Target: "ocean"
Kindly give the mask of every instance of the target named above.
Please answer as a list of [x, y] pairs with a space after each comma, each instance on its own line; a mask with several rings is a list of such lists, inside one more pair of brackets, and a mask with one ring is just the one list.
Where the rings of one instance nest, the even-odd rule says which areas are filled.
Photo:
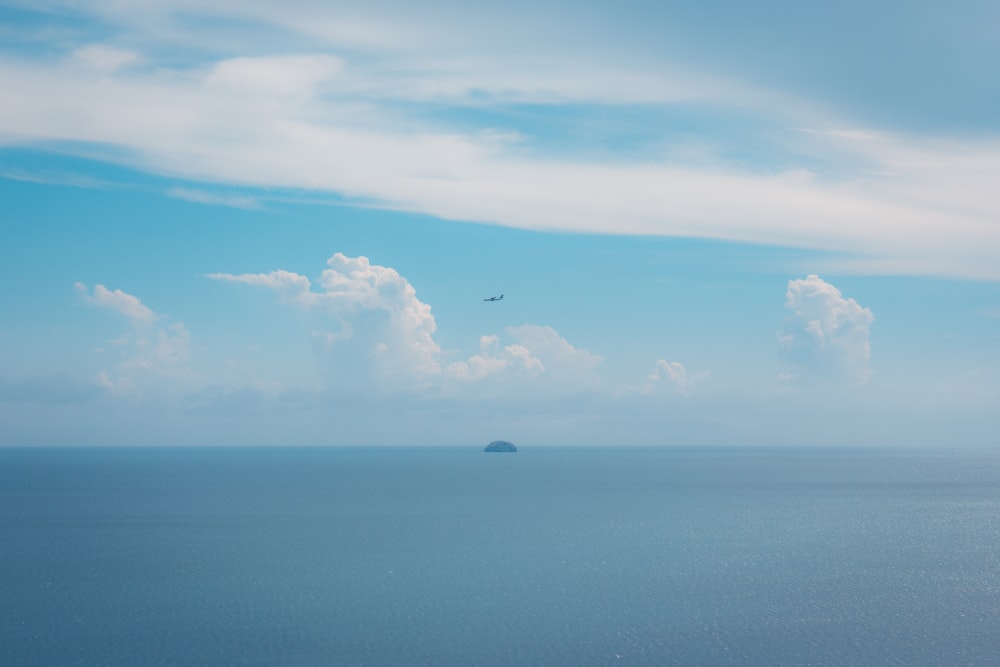
[[0, 449], [0, 666], [287, 665], [567, 665], [1000, 665], [1000, 452], [977, 450], [522, 447], [517, 454], [484, 453], [478, 448], [16, 448]]

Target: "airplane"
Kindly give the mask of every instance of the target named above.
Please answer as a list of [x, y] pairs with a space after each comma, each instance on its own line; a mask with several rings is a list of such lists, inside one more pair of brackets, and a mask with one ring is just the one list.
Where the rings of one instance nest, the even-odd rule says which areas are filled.
[[482, 300], [485, 301], [490, 302], [502, 300], [504, 297], [503, 293], [502, 295], [485, 298]]

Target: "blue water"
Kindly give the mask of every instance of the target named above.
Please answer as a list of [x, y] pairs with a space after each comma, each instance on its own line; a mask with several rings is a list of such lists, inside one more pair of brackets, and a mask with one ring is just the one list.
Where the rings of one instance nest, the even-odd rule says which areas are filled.
[[475, 448], [463, 449], [0, 449], [0, 665], [1000, 665], [1000, 452], [964, 451], [523, 448], [518, 454], [483, 454]]

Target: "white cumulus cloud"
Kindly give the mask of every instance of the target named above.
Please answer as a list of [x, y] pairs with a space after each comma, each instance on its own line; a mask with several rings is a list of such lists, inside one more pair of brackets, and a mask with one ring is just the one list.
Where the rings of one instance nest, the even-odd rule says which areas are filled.
[[480, 351], [467, 360], [453, 362], [445, 368], [446, 379], [456, 384], [461, 392], [480, 391], [488, 393], [540, 391], [550, 395], [597, 390], [602, 385], [597, 370], [603, 360], [599, 355], [574, 347], [552, 327], [527, 324], [505, 329], [506, 345], [498, 335], [481, 336]]
[[669, 361], [665, 359], [658, 359], [653, 372], [649, 377], [645, 389], [645, 393], [650, 393], [654, 391], [659, 387], [668, 386], [672, 386], [680, 394], [686, 394], [688, 382], [688, 374], [686, 369], [682, 363], [675, 361]]
[[863, 384], [870, 376], [869, 365], [871, 350], [869, 338], [871, 324], [876, 320], [870, 309], [860, 306], [853, 298], [845, 298], [835, 286], [812, 274], [803, 279], [790, 280], [788, 284], [785, 306], [791, 313], [786, 318], [779, 339], [780, 352], [793, 368], [793, 373], [784, 375], [784, 379], [847, 380]]
[[396, 389], [417, 388], [441, 371], [439, 360], [440, 349], [433, 337], [436, 325], [430, 306], [419, 299], [413, 286], [394, 269], [371, 263], [367, 257], [349, 257], [339, 252], [331, 255], [315, 286], [306, 276], [283, 270], [257, 274], [208, 274], [213, 279], [266, 287], [282, 294], [283, 298], [320, 315], [321, 328], [311, 333], [316, 349], [326, 361], [335, 384], [346, 389], [353, 386]]
[[215, 273], [206, 275], [213, 280], [266, 287], [311, 317], [308, 337], [327, 374], [327, 389], [333, 392], [410, 392], [431, 396], [440, 394], [471, 399], [484, 396], [522, 396], [525, 392], [558, 395], [599, 389], [601, 382], [597, 370], [603, 358], [575, 347], [551, 327], [528, 324], [506, 328], [502, 335], [492, 334], [479, 337], [479, 351], [466, 359], [449, 363], [434, 337], [437, 327], [430, 305], [420, 300], [413, 285], [395, 269], [372, 263], [366, 256], [350, 257], [338, 252], [328, 258], [327, 267], [315, 280], [301, 274], [285, 270], [248, 274]]

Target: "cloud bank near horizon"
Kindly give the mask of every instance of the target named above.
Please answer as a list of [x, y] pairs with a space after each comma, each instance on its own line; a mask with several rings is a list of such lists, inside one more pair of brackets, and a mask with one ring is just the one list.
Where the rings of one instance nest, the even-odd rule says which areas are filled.
[[327, 371], [326, 388], [332, 391], [388, 393], [400, 392], [471, 397], [525, 392], [549, 395], [596, 390], [601, 384], [596, 372], [602, 358], [572, 346], [551, 327], [527, 324], [506, 328], [504, 335], [510, 342], [504, 345], [498, 333], [480, 336], [480, 351], [466, 360], [449, 361], [433, 337], [437, 327], [430, 305], [421, 301], [409, 281], [392, 268], [371, 263], [367, 257], [350, 257], [338, 252], [331, 256], [315, 285], [307, 276], [284, 270], [253, 274], [212, 273], [205, 277], [219, 281], [267, 288], [279, 294], [282, 301], [317, 316], [308, 334], [317, 357]]
[[[247, 187], [249, 195], [213, 196], [196, 187], [171, 188], [168, 195], [208, 204], [254, 207], [274, 188], [325, 193], [362, 205], [421, 213], [447, 219], [550, 231], [710, 238], [831, 251], [822, 269], [875, 274], [914, 274], [1000, 280], [1000, 206], [992, 190], [1000, 175], [1000, 137], [882, 129], [805, 95], [724, 71], [693, 70], [676, 54], [618, 49], [619, 42], [587, 42], [588, 26], [568, 20], [565, 35], [553, 43], [537, 30], [510, 44], [474, 26], [525, 27], [508, 14], [484, 25], [476, 11], [392, 12], [294, 2], [278, 10], [265, 3], [221, 3], [207, 13], [199, 4], [149, 1], [125, 12], [118, 3], [100, 2], [85, 10], [52, 1], [40, 24], [80, 11], [102, 23], [100, 30], [66, 29], [70, 37], [52, 45], [38, 32], [47, 56], [0, 51], [0, 77], [8, 93], [0, 111], [0, 146], [33, 146], [103, 159], [187, 181]], [[199, 20], [229, 21], [234, 29], [225, 40], [204, 41]], [[671, 117], [694, 112], [702, 119], [694, 131], [670, 131]], [[559, 119], [563, 139], [554, 141], [538, 126], [545, 117]], [[542, 109], [533, 122], [521, 123], [511, 109]], [[621, 118], [612, 132], [599, 117]], [[641, 112], [650, 117], [636, 122], [627, 115]]]
[[[864, 384], [872, 357], [869, 339], [874, 314], [816, 274], [789, 280], [785, 297], [786, 316], [777, 347], [795, 376], [784, 386], [766, 388], [772, 375], [763, 375], [734, 393], [726, 381], [727, 368], [701, 369], [676, 356], [661, 356], [625, 386], [609, 385], [601, 374], [606, 364], [619, 364], [621, 350], [586, 351], [548, 325], [526, 324], [480, 335], [470, 351], [445, 351], [437, 344], [433, 312], [406, 277], [390, 267], [336, 253], [314, 278], [290, 270], [210, 276], [220, 289], [208, 291], [211, 299], [225, 299], [227, 290], [259, 290], [260, 302], [239, 300], [254, 316], [196, 344], [182, 324], [151, 308], [141, 298], [125, 290], [77, 284], [74, 291], [96, 316], [120, 318], [128, 327], [114, 340], [102, 340], [90, 363], [101, 371], [84, 385], [75, 377], [0, 378], [0, 410], [21, 420], [57, 408], [86, 426], [82, 435], [105, 433], [98, 421], [113, 413], [123, 429], [120, 439], [163, 444], [174, 437], [233, 443], [280, 443], [284, 433], [295, 433], [295, 443], [398, 443], [400, 428], [420, 430], [421, 443], [458, 443], [487, 429], [511, 428], [511, 414], [517, 414], [515, 439], [553, 437], [560, 443], [686, 442], [691, 443], [764, 442], [833, 443], [842, 436], [855, 441], [881, 429], [888, 415], [904, 415], [906, 437], [939, 438], [948, 419], [930, 408], [924, 421], [940, 430], [923, 434], [910, 421], [913, 405], [929, 406], [926, 394], [903, 394]], [[280, 362], [303, 359], [302, 350], [324, 371], [319, 384], [294, 369], [284, 376], [273, 376], [263, 354], [238, 355], [231, 347], [236, 339], [253, 342], [232, 327], [256, 328], [253, 317], [283, 320]], [[959, 408], [957, 415], [988, 413], [989, 393]], [[228, 375], [212, 358], [230, 357], [247, 366], [242, 376]], [[842, 427], [815, 433], [815, 422], [833, 416]], [[785, 432], [774, 436], [774, 420], [795, 413]], [[774, 354], [774, 347], [746, 354]], [[34, 430], [37, 439], [50, 431]]]
[[[350, 257], [336, 251], [315, 281], [302, 274], [282, 269], [259, 273], [233, 274], [221, 272], [205, 275], [213, 281], [263, 288], [277, 295], [279, 303], [309, 317], [300, 320], [300, 344], [308, 343], [323, 374], [320, 390], [331, 395], [408, 395], [430, 399], [489, 400], [534, 397], [548, 401], [563, 396], [590, 394], [611, 400], [689, 398], [713, 393], [711, 369], [691, 373], [680, 360], [657, 359], [646, 381], [610, 387], [600, 375], [605, 357], [575, 346], [550, 326], [526, 323], [479, 336], [478, 351], [463, 359], [460, 353], [444, 351], [434, 337], [438, 327], [430, 305], [419, 298], [415, 287], [395, 269], [372, 263], [366, 256]], [[866, 383], [871, 375], [870, 328], [875, 319], [873, 313], [815, 274], [788, 282], [785, 298], [786, 317], [778, 334], [778, 353], [790, 371], [779, 376], [779, 387], [793, 387], [806, 392], [813, 388], [851, 388]], [[80, 283], [77, 287], [87, 300], [129, 316], [138, 330], [162, 319], [131, 295], [97, 286], [92, 297]], [[317, 390], [309, 387], [285, 387], [261, 380], [271, 394], [288, 390]]]

